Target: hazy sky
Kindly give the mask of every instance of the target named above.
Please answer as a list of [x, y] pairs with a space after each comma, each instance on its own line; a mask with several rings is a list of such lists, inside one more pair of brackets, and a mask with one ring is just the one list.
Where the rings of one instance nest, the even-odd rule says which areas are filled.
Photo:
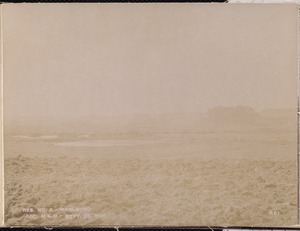
[[230, 106], [245, 105], [261, 109], [269, 107], [296, 107], [297, 41], [297, 7], [293, 4], [286, 5], [280, 4], [253, 5], [241, 4], [82, 4], [6, 4], [3, 9], [4, 53], [4, 116], [62, 116], [113, 115], [143, 113], [200, 112], [214, 106]]

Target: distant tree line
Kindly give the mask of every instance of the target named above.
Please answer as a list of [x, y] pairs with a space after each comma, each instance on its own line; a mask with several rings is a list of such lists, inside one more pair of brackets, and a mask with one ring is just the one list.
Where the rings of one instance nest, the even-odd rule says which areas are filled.
[[220, 107], [216, 107], [209, 109], [208, 113], [209, 119], [212, 122], [220, 124], [224, 123], [225, 124], [252, 124], [256, 123], [258, 115], [252, 107], [244, 106], [230, 107], [226, 107], [218, 106]]

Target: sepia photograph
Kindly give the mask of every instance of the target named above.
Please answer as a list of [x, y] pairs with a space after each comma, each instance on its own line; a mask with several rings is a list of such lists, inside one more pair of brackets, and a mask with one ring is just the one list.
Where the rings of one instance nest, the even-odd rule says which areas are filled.
[[298, 8], [296, 4], [137, 3], [77, 4], [1, 4], [3, 108], [4, 226], [266, 226], [289, 226], [297, 224], [297, 133]]

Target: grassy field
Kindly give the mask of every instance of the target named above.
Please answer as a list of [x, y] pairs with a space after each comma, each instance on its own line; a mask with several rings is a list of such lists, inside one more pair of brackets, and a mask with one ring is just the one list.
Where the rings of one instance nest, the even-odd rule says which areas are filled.
[[[289, 135], [283, 136], [283, 133], [262, 136], [248, 133], [243, 135], [234, 133], [225, 135], [213, 133], [211, 134], [178, 134], [158, 136], [135, 138], [141, 140], [161, 140], [161, 142], [143, 142], [139, 145], [99, 147], [67, 147], [54, 145], [58, 142], [64, 142], [68, 139], [45, 140], [17, 138], [7, 139], [6, 151], [13, 154], [5, 157], [5, 219], [7, 225], [169, 225], [192, 225], [277, 226], [295, 225], [296, 221], [296, 159], [293, 152], [294, 144]], [[73, 142], [79, 139], [69, 139]]]

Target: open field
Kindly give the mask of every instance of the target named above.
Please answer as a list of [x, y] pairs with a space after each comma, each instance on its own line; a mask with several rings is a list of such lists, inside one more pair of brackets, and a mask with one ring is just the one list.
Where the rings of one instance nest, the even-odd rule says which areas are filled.
[[[55, 158], [33, 158], [20, 157], [6, 159], [6, 217], [7, 225], [143, 225], [258, 225], [262, 226], [287, 225], [293, 225], [296, 221], [296, 194], [295, 161], [274, 161], [270, 160], [258, 161], [243, 159], [238, 160], [226, 159], [203, 161], [179, 159], [161, 160], [147, 159], [107, 158], [103, 159]], [[25, 208], [33, 208], [36, 214], [40, 217], [43, 213], [36, 212], [38, 208], [45, 208], [49, 211], [44, 214], [57, 214], [62, 217], [48, 219], [38, 218], [31, 219], [26, 217], [27, 212], [21, 212]], [[50, 208], [57, 210], [64, 208], [87, 208], [91, 208], [90, 212], [63, 212], [59, 211], [49, 212]], [[67, 219], [66, 214], [80, 214], [80, 218]], [[87, 214], [92, 214], [91, 218], [83, 218]]]
[[274, 133], [270, 134], [228, 134], [222, 138], [221, 134], [178, 134], [136, 138], [136, 145], [124, 138], [117, 141], [108, 140], [102, 143], [85, 138], [88, 142], [76, 139], [60, 139], [54, 136], [38, 139], [19, 137], [7, 139], [6, 151], [12, 153], [5, 158], [5, 219], [7, 225], [190, 225], [281, 226], [294, 225], [296, 221], [296, 159], [293, 152], [294, 147], [290, 134]]

